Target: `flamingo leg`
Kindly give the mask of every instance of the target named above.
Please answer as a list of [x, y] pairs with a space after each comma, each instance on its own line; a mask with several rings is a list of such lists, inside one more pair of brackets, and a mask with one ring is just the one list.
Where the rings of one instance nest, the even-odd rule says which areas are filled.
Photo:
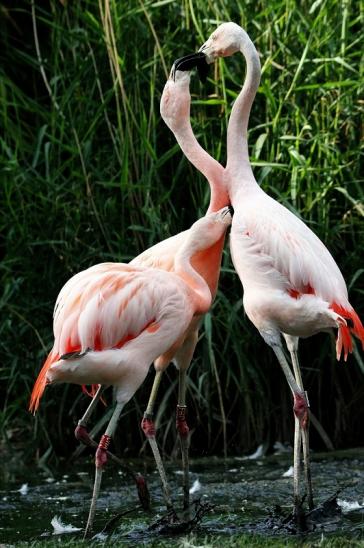
[[302, 501], [300, 495], [299, 485], [300, 477], [300, 459], [301, 437], [303, 429], [303, 425], [307, 419], [307, 407], [306, 395], [296, 380], [286, 359], [281, 345], [277, 344], [270, 344], [275, 353], [289, 385], [291, 389], [294, 399], [294, 404], [293, 409], [295, 417], [294, 457], [294, 514], [299, 525], [302, 519]]
[[183, 510], [189, 511], [190, 502], [189, 491], [189, 428], [186, 419], [186, 413], [187, 409], [186, 402], [186, 369], [179, 369], [179, 391], [177, 408], [176, 413], [176, 426], [180, 440], [182, 461], [183, 479]]
[[[85, 445], [90, 447], [97, 448], [98, 446], [97, 442], [90, 436], [86, 427], [89, 421], [91, 415], [95, 409], [98, 402], [102, 394], [107, 387], [100, 385], [85, 413], [79, 421], [75, 431], [75, 435], [76, 439]], [[119, 465], [134, 481], [136, 485], [139, 499], [144, 510], [150, 510], [150, 497], [146, 481], [141, 474], [137, 474], [119, 458], [109, 451], [107, 449], [107, 455], [111, 460]]]
[[[305, 479], [308, 505], [310, 511], [314, 507], [311, 474], [309, 447], [309, 425], [310, 415], [309, 406], [306, 394], [306, 404], [307, 402], [306, 416], [305, 420], [301, 421], [302, 443], [304, 466]], [[302, 391], [304, 390], [303, 383], [298, 358], [297, 346], [290, 351], [294, 371], [296, 380]]]
[[101, 484], [103, 470], [108, 458], [107, 451], [111, 438], [114, 433], [121, 413], [124, 405], [124, 403], [117, 403], [115, 409], [104, 434], [99, 442], [95, 457], [95, 478], [92, 498], [89, 513], [88, 519], [84, 535], [84, 539], [88, 537], [91, 533], [96, 509], [97, 500], [99, 495]]
[[86, 427], [89, 421], [91, 416], [94, 411], [101, 396], [103, 392], [107, 387], [100, 384], [97, 390], [84, 414], [78, 422], [77, 426], [74, 433], [77, 440], [87, 446], [92, 446], [93, 441], [90, 437]]
[[157, 371], [154, 380], [146, 410], [143, 417], [141, 426], [151, 448], [160, 477], [162, 485], [162, 488], [166, 506], [168, 510], [173, 510], [173, 504], [171, 498], [170, 490], [166, 474], [155, 436], [156, 433], [155, 426], [153, 419], [154, 409], [156, 399], [162, 376], [163, 371]]
[[299, 514], [298, 513], [298, 509], [301, 504], [300, 489], [301, 463], [301, 440], [302, 436], [299, 420], [296, 416], [294, 417], [295, 423], [294, 437], [293, 468], [294, 466], [293, 474], [294, 496], [294, 501], [295, 515]]

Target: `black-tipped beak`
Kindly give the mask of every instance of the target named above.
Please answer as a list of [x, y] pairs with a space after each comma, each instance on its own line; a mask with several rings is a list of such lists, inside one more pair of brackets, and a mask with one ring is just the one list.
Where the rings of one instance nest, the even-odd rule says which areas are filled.
[[229, 204], [228, 208], [231, 215], [232, 217], [234, 214], [234, 208], [230, 205]]
[[173, 78], [175, 78], [175, 74], [177, 70], [185, 71], [189, 71], [193, 69], [193, 68], [197, 68], [198, 74], [201, 81], [204, 82], [206, 81], [209, 70], [209, 66], [206, 60], [206, 55], [202, 52], [198, 52], [196, 53], [187, 55], [176, 60], [173, 65], [172, 72]]

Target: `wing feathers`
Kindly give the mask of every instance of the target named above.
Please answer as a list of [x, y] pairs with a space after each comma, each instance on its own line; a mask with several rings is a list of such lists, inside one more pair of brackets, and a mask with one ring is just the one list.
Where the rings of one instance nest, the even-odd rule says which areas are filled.
[[[111, 269], [107, 262], [103, 270], [99, 264], [96, 268], [91, 268], [76, 276], [63, 288], [57, 301], [57, 313], [54, 320], [54, 330], [56, 350], [59, 355], [76, 350], [83, 352], [88, 348], [98, 350], [116, 347], [120, 347], [121, 342], [130, 336], [135, 337], [146, 325], [155, 320], [156, 311], [149, 296], [152, 287], [150, 283], [145, 284], [146, 278], [142, 269], [119, 264]], [[135, 271], [141, 275], [135, 276]]]
[[[244, 230], [249, 232], [250, 237], [260, 245], [263, 253], [271, 258], [273, 267], [285, 277], [291, 289], [303, 293], [306, 286], [314, 288], [316, 294], [328, 302], [338, 302], [344, 306], [348, 305], [347, 289], [342, 274], [328, 250], [315, 234], [297, 217], [277, 202], [264, 195], [264, 200], [261, 204], [257, 203], [255, 208], [250, 207], [244, 214]], [[255, 214], [259, 209], [259, 215]], [[257, 201], [262, 200], [260, 196]]]
[[[233, 221], [232, 234], [234, 233], [232, 240], [232, 250], [237, 259], [235, 266], [242, 275], [242, 280], [270, 288], [279, 288], [286, 292], [293, 298], [297, 299], [304, 294], [316, 295], [328, 303], [331, 309], [344, 319], [349, 321], [352, 325], [341, 324], [338, 331], [337, 348], [338, 360], [343, 352], [345, 360], [354, 347], [351, 338], [352, 334], [359, 338], [364, 348], [364, 328], [358, 316], [350, 304], [344, 279], [335, 261], [323, 243], [301, 220], [279, 203], [263, 193], [255, 198], [254, 205], [248, 202], [239, 215], [235, 214]], [[272, 268], [269, 272], [268, 262]]]

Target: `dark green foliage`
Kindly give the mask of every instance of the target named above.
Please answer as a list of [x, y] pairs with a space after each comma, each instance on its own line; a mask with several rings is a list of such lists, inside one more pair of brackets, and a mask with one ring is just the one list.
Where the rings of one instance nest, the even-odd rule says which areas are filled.
[[[91, 1], [1, 2], [0, 95], [1, 123], [1, 244], [3, 253], [1, 267], [1, 404], [0, 426], [4, 440], [27, 442], [32, 455], [38, 446], [43, 453], [50, 442], [59, 453], [68, 454], [74, 425], [87, 403], [76, 386], [64, 386], [47, 390], [35, 420], [26, 411], [31, 387], [52, 343], [52, 307], [63, 283], [76, 272], [101, 261], [127, 261], [151, 245], [187, 227], [208, 208], [208, 185], [184, 158], [158, 113], [160, 96], [173, 60], [198, 48], [219, 21], [233, 20], [245, 27], [261, 54], [262, 82], [251, 114], [249, 141], [255, 176], [269, 194], [303, 217], [333, 253], [347, 281], [353, 306], [364, 318], [362, 245], [364, 214], [360, 140], [363, 82], [360, 59], [363, 37], [359, 4], [351, 0], [229, 2], [114, 0], [99, 3]], [[192, 452], [223, 453], [225, 421], [228, 452], [246, 451], [264, 440], [291, 440], [292, 417], [290, 394], [272, 354], [243, 314], [241, 287], [226, 250], [219, 294], [201, 332], [202, 336], [189, 376], [189, 423], [197, 431], [192, 442]], [[347, 364], [335, 364], [334, 349], [327, 334], [301, 342], [301, 364], [312, 407], [336, 446], [363, 444], [363, 355], [359, 349]], [[222, 163], [225, 159], [226, 126], [231, 106], [242, 84], [244, 72], [243, 56], [237, 55], [217, 64], [214, 76], [203, 88], [193, 77], [192, 126], [202, 145]], [[120, 451], [139, 452], [143, 439], [138, 426], [151, 384], [150, 377], [126, 409], [118, 443]], [[159, 417], [161, 445], [170, 453], [175, 441], [174, 411], [177, 375], [171, 367], [162, 385]], [[322, 441], [313, 433], [313, 447], [321, 447]]]

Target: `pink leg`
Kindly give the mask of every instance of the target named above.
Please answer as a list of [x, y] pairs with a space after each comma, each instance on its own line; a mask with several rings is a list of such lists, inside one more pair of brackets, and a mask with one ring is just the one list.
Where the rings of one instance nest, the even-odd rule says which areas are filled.
[[294, 514], [299, 527], [303, 516], [302, 503], [299, 486], [300, 482], [300, 464], [301, 442], [301, 424], [305, 424], [307, 421], [307, 405], [305, 393], [300, 388], [296, 380], [286, 359], [281, 345], [276, 344], [272, 346], [290, 387], [294, 398], [295, 429], [294, 444], [294, 475], [293, 479], [294, 491]]
[[119, 418], [124, 405], [123, 403], [117, 403], [116, 407], [111, 418], [105, 433], [101, 438], [96, 451], [95, 460], [95, 479], [93, 493], [90, 508], [88, 519], [84, 535], [85, 539], [91, 534], [96, 509], [96, 505], [100, 490], [103, 471], [107, 461], [108, 453], [108, 447], [112, 436], [115, 431], [117, 424]]
[[304, 391], [302, 377], [298, 357], [298, 338], [287, 335], [285, 335], [285, 338], [291, 357], [295, 378], [301, 392], [298, 397], [294, 397], [294, 411], [296, 416], [299, 421], [301, 432], [303, 457], [305, 477], [306, 489], [308, 506], [310, 510], [314, 507], [310, 465], [309, 442], [309, 435], [310, 415], [309, 404], [307, 396], [307, 392]]
[[[98, 446], [97, 442], [90, 436], [86, 427], [93, 412], [103, 392], [108, 387], [100, 385], [90, 404], [82, 417], [78, 422], [78, 424], [75, 430], [75, 436], [78, 441], [89, 447], [97, 448]], [[111, 460], [119, 465], [134, 481], [137, 487], [138, 497], [143, 509], [148, 511], [150, 508], [150, 495], [145, 478], [141, 474], [137, 474], [120, 459], [112, 453], [108, 451], [108, 444], [105, 448], [107, 455]]]
[[173, 510], [173, 504], [171, 498], [170, 490], [166, 474], [156, 440], [156, 431], [153, 416], [154, 406], [163, 371], [157, 371], [156, 374], [147, 407], [142, 420], [141, 427], [150, 445], [161, 480], [163, 493], [167, 510]]
[[75, 435], [76, 439], [82, 443], [87, 446], [92, 446], [92, 440], [89, 435], [86, 427], [89, 421], [91, 416], [94, 411], [101, 396], [103, 391], [108, 387], [100, 385], [98, 389], [82, 418], [78, 422], [78, 424], [75, 430]]
[[305, 477], [307, 496], [307, 503], [310, 510], [314, 508], [314, 507], [310, 462], [309, 447], [309, 433], [310, 415], [309, 404], [306, 393], [302, 394], [294, 394], [294, 412], [299, 422], [302, 435], [302, 443], [304, 466]]
[[[311, 475], [309, 457], [308, 429], [309, 425], [309, 406], [305, 393], [294, 393], [294, 406], [293, 406], [295, 417], [295, 436], [294, 453], [295, 466], [294, 466], [297, 477], [297, 484], [295, 487], [295, 493], [299, 492], [299, 483], [301, 448], [301, 439], [302, 443], [304, 462], [304, 466], [308, 506], [310, 510], [314, 507], [313, 502], [313, 497], [311, 479]], [[300, 506], [300, 497], [295, 503], [297, 521], [299, 521], [301, 517]]]
[[176, 428], [179, 435], [180, 440], [182, 460], [183, 478], [183, 510], [189, 510], [190, 503], [189, 494], [189, 429], [188, 425], [186, 421], [186, 415], [187, 407], [184, 405], [179, 405], [178, 403], [176, 411]]
[[182, 368], [179, 371], [179, 388], [178, 403], [176, 411], [176, 428], [178, 432], [180, 440], [182, 461], [183, 477], [183, 510], [189, 511], [190, 502], [189, 491], [189, 428], [186, 419], [187, 408], [186, 403], [186, 369]]

